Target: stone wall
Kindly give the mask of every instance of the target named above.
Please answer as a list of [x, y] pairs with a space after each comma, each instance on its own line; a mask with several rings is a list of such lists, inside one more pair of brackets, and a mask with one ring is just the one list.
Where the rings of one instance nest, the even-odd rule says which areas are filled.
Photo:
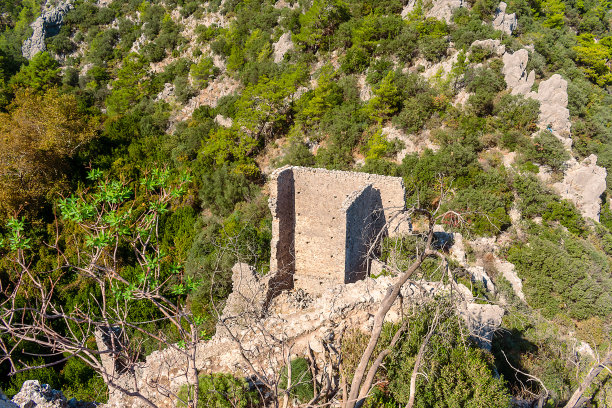
[[[298, 167], [283, 167], [272, 174], [270, 185], [270, 207], [273, 216], [271, 270], [277, 277], [276, 281], [281, 288], [293, 287], [303, 289], [311, 293], [319, 293], [327, 282], [348, 283], [365, 277], [367, 269], [362, 256], [353, 257], [362, 254], [372, 235], [377, 235], [387, 225], [385, 234], [393, 235], [398, 232], [399, 215], [405, 207], [405, 193], [402, 178], [361, 173]], [[373, 224], [372, 212], [379, 214], [379, 219]]]

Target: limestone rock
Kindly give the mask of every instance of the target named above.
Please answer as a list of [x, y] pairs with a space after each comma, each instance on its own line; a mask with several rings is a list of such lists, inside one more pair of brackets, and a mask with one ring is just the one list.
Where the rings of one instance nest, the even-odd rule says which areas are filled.
[[486, 39], [484, 40], [477, 40], [472, 43], [470, 47], [479, 47], [490, 51], [498, 56], [502, 56], [505, 52], [505, 45], [500, 42], [502, 41], [495, 39]]
[[554, 74], [548, 80], [540, 82], [537, 93], [533, 92], [529, 93], [528, 96], [539, 101], [540, 105], [539, 125], [540, 129], [547, 129], [561, 139], [569, 150], [571, 146], [570, 132], [571, 130], [571, 124], [569, 111], [567, 107], [568, 103], [567, 85], [567, 81], [558, 74]]
[[457, 62], [459, 53], [455, 51], [451, 56], [446, 59], [434, 64], [427, 68], [425, 70], [422, 74], [425, 78], [430, 78], [436, 75], [440, 74], [444, 77], [448, 75], [451, 71], [453, 67]]
[[66, 0], [53, 7], [46, 6], [41, 15], [31, 25], [33, 32], [32, 36], [24, 41], [22, 48], [22, 54], [25, 58], [30, 59], [35, 56], [38, 52], [42, 52], [46, 50], [45, 42], [45, 38], [58, 34], [65, 16], [73, 7], [72, 0]]
[[284, 55], [294, 47], [291, 38], [291, 32], [287, 32], [282, 34], [278, 41], [273, 45], [274, 49], [274, 62], [279, 63], [283, 61]]
[[359, 94], [360, 100], [366, 102], [370, 100], [372, 96], [372, 91], [371, 86], [367, 83], [365, 75], [358, 75], [357, 78], [357, 83], [359, 91]]
[[496, 291], [494, 283], [488, 275], [485, 270], [482, 266], [474, 266], [472, 267], [468, 267], [467, 270], [470, 274], [471, 278], [473, 282], [478, 282], [482, 283], [487, 291], [494, 293]]
[[503, 275], [505, 279], [509, 281], [515, 293], [522, 301], [526, 302], [525, 296], [522, 290], [522, 281], [519, 277], [515, 270], [515, 265], [509, 262], [497, 259], [495, 262], [495, 269]]
[[[426, 17], [430, 17], [446, 21], [447, 23], [451, 22], [452, 15], [454, 10], [461, 7], [467, 7], [468, 5], [467, 1], [461, 0], [434, 0], [432, 8], [426, 12]], [[413, 11], [416, 5], [416, 0], [409, 0], [408, 2], [401, 12], [402, 17], [405, 18]]]
[[515, 13], [510, 14], [506, 14], [507, 4], [502, 1], [497, 8], [495, 14], [495, 18], [492, 24], [494, 29], [500, 30], [509, 35], [511, 35], [516, 28], [518, 23], [518, 19]]
[[41, 385], [38, 380], [29, 380], [24, 382], [20, 391], [20, 392], [13, 397], [12, 401], [21, 408], [32, 408], [36, 407], [41, 408], [67, 408], [69, 403], [61, 391], [53, 390], [49, 385], [45, 384]]
[[466, 322], [472, 338], [474, 338], [480, 347], [490, 351], [492, 338], [494, 331], [501, 326], [504, 313], [504, 309], [497, 305], [480, 304], [468, 302], [460, 306], [460, 313]]
[[601, 196], [604, 192], [606, 188], [606, 179], [607, 173], [606, 169], [597, 165], [597, 155], [591, 155], [585, 159], [580, 163], [576, 163], [566, 171], [563, 181], [553, 184], [553, 188], [563, 197], [573, 202], [584, 217], [599, 221], [599, 216], [601, 201]]
[[533, 71], [527, 74], [527, 64], [529, 55], [527, 50], [522, 49], [512, 53], [506, 52], [503, 56], [504, 67], [502, 71], [504, 75], [507, 86], [507, 88], [512, 90], [512, 95], [526, 95], [530, 92], [535, 80], [535, 72]]
[[427, 12], [426, 16], [444, 20], [450, 24], [453, 11], [458, 8], [462, 7], [466, 7], [466, 3], [462, 0], [435, 0], [432, 8]]

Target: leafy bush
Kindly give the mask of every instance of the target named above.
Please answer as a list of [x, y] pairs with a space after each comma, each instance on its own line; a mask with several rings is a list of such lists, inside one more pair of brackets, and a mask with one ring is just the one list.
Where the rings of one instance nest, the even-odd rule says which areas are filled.
[[523, 280], [523, 288], [529, 304], [534, 308], [541, 310], [545, 317], [551, 318], [563, 312], [576, 319], [583, 320], [593, 316], [608, 316], [612, 311], [612, 281], [607, 274], [610, 266], [607, 258], [588, 243], [558, 229], [552, 229], [545, 227], [533, 227], [529, 237], [529, 246], [518, 242], [509, 251], [508, 260], [515, 264], [518, 274]]
[[[304, 358], [298, 358], [291, 360], [291, 387], [288, 391], [291, 396], [298, 399], [301, 402], [308, 402], [314, 397], [314, 391], [309, 362]], [[285, 365], [281, 371], [279, 386], [282, 390], [286, 390], [288, 383], [288, 369]]]
[[[213, 374], [209, 375], [201, 375], [199, 378], [199, 393], [198, 406], [220, 408], [246, 408], [259, 406], [259, 393], [255, 390], [250, 390], [250, 386], [245, 379], [233, 377], [231, 374]], [[179, 392], [179, 406], [187, 406], [186, 402], [193, 391], [189, 390], [188, 386], [183, 386]]]
[[523, 149], [522, 149], [525, 159], [539, 164], [548, 166], [554, 171], [558, 171], [562, 170], [565, 163], [570, 157], [562, 142], [554, 135], [550, 132], [542, 131], [538, 135], [534, 136], [530, 143]]

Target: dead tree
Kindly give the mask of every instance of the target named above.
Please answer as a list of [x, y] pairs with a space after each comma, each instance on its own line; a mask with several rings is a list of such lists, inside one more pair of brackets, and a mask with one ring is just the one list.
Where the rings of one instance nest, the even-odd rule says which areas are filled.
[[612, 350], [610, 350], [603, 359], [593, 365], [584, 379], [580, 384], [566, 404], [564, 408], [578, 408], [582, 406], [590, 400], [590, 398], [584, 398], [583, 395], [599, 374], [604, 370], [611, 372], [610, 366], [612, 365]]

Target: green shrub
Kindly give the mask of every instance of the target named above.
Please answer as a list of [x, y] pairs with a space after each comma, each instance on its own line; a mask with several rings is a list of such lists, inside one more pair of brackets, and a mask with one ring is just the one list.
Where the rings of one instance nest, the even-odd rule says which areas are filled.
[[363, 48], [354, 46], [347, 50], [345, 57], [342, 59], [341, 66], [342, 70], [347, 73], [358, 73], [362, 72], [366, 69], [369, 64], [369, 55]]
[[288, 379], [288, 369], [285, 365], [281, 371], [279, 386], [284, 392], [288, 392], [291, 397], [295, 398], [304, 403], [310, 401], [314, 396], [313, 380], [308, 360], [304, 358], [297, 358], [292, 360], [291, 361], [291, 388], [287, 391]]
[[[209, 375], [201, 375], [199, 378], [199, 393], [198, 406], [214, 408], [247, 408], [259, 406], [259, 393], [255, 390], [251, 390], [247, 381], [241, 378], [237, 378], [229, 374], [213, 374]], [[187, 386], [183, 386], [179, 392], [179, 406], [186, 407], [185, 402], [189, 399], [191, 391]]]
[[533, 137], [531, 141], [522, 151], [524, 155], [525, 159], [539, 164], [548, 166], [554, 171], [561, 171], [565, 163], [570, 157], [563, 143], [554, 135], [550, 132], [546, 131], [542, 131], [537, 135]]
[[511, 247], [507, 259], [515, 264], [518, 274], [523, 280], [523, 289], [530, 306], [541, 311], [548, 318], [564, 313], [575, 319], [583, 320], [593, 316], [608, 316], [612, 311], [612, 282], [607, 272], [610, 267], [607, 257], [588, 243], [560, 230], [542, 226], [533, 228], [529, 237], [529, 245], [518, 243]]
[[218, 68], [214, 66], [212, 58], [208, 57], [207, 58], [203, 58], [196, 64], [192, 64], [190, 70], [190, 74], [193, 79], [194, 83], [197, 87], [201, 89], [206, 88], [209, 80], [218, 74], [219, 70]]

